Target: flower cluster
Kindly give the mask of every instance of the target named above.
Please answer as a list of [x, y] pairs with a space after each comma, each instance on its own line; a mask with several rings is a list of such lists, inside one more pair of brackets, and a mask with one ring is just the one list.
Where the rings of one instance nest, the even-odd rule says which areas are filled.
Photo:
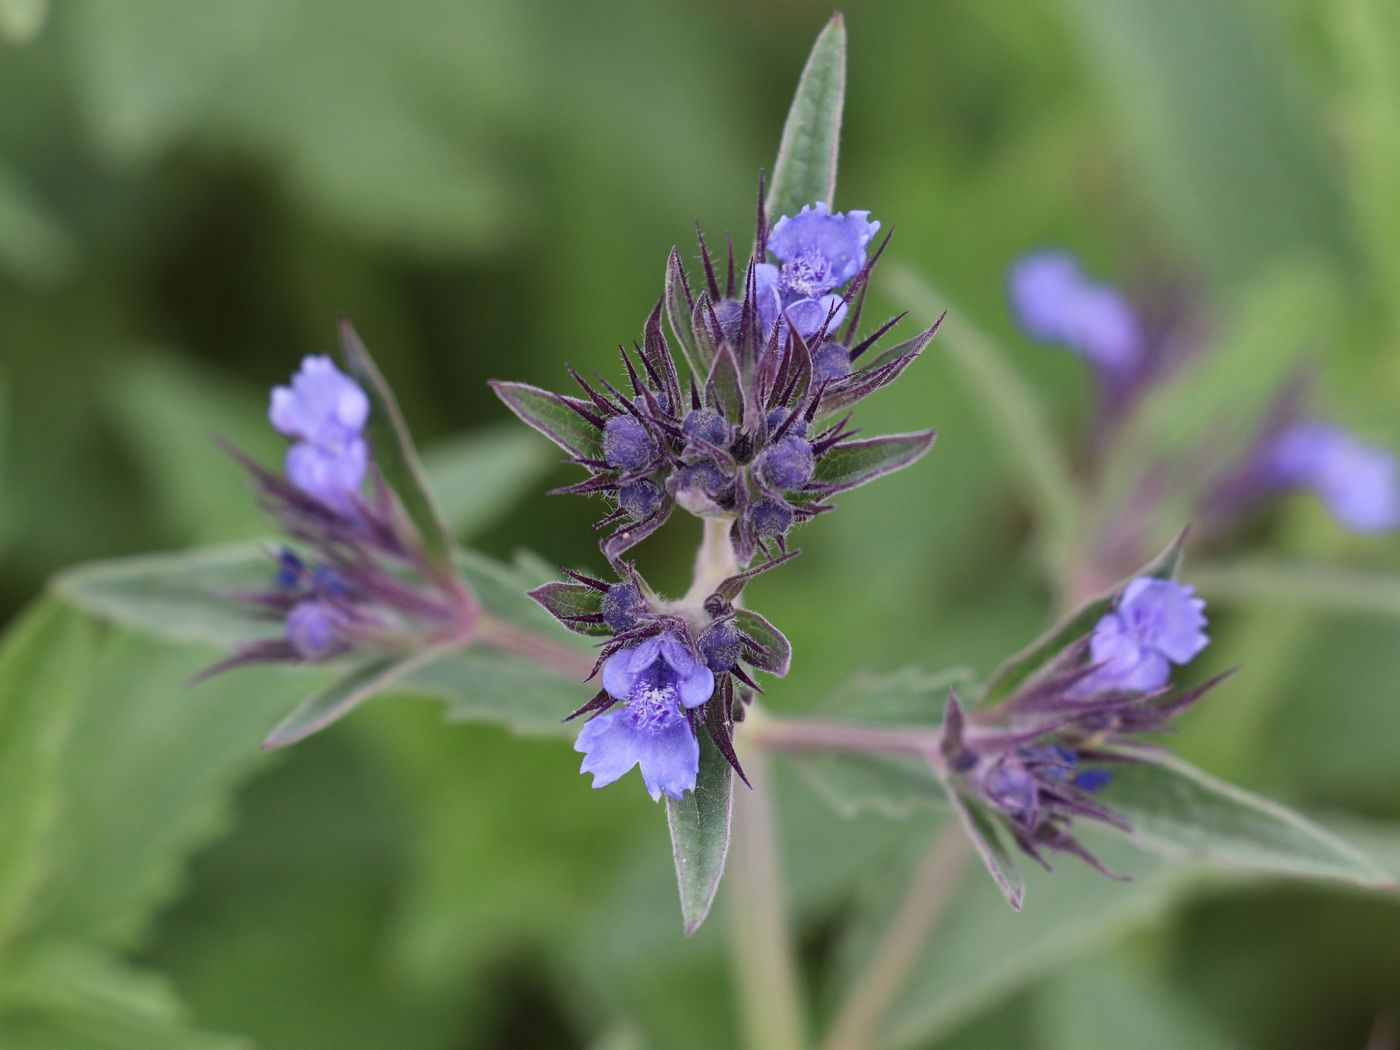
[[1172, 719], [1221, 681], [1223, 675], [1190, 689], [1174, 689], [1170, 683], [1171, 665], [1187, 664], [1206, 647], [1204, 604], [1190, 587], [1165, 578], [1142, 576], [1129, 583], [1110, 603], [1088, 635], [1071, 639], [1001, 705], [965, 713], [955, 695], [950, 701], [939, 752], [955, 789], [968, 801], [999, 817], [1021, 850], [1048, 868], [1045, 851], [1067, 851], [1112, 875], [1074, 835], [1073, 820], [1086, 817], [1131, 832], [1130, 823], [1094, 795], [1110, 783], [1114, 764], [1152, 761], [1155, 753], [1138, 739], [1142, 734], [1164, 732]]
[[[422, 541], [377, 466], [367, 431], [373, 402], [364, 387], [325, 356], [307, 356], [289, 384], [272, 390], [269, 418], [274, 428], [291, 440], [281, 475], [267, 469], [236, 448], [225, 446], [253, 477], [261, 503], [276, 519], [292, 543], [271, 555], [268, 589], [236, 593], [233, 597], [282, 627], [281, 635], [249, 643], [205, 673], [212, 673], [254, 661], [319, 662], [355, 651], [393, 652], [470, 639], [479, 609], [475, 599], [455, 575], [426, 556]], [[347, 325], [342, 331], [348, 357], [364, 351]]]
[[[602, 690], [574, 715], [592, 715], [576, 741], [595, 786], [604, 786], [638, 765], [651, 795], [678, 797], [696, 783], [702, 723], [722, 755], [742, 774], [732, 743], [733, 727], [758, 686], [742, 665], [777, 674], [787, 672], [788, 643], [771, 623], [735, 605], [746, 580], [794, 556], [787, 539], [792, 528], [834, 508], [830, 497], [914, 462], [932, 445], [932, 431], [856, 440], [847, 409], [900, 376], [932, 338], [937, 327], [866, 358], [902, 314], [858, 340], [856, 334], [870, 274], [887, 241], [870, 249], [880, 225], [865, 211], [832, 212], [826, 202], [815, 202], [769, 226], [761, 203], [752, 254], [739, 278], [732, 242], [721, 268], [699, 234], [704, 281], [696, 293], [676, 250], [668, 260], [666, 290], [645, 323], [641, 344], [619, 348], [626, 379], [621, 386], [570, 370], [581, 396], [561, 395], [516, 383], [496, 382], [492, 386], [515, 415], [563, 448], [590, 477], [559, 492], [601, 495], [609, 501], [600, 548], [620, 581], [612, 584], [576, 574], [533, 592], [536, 599], [572, 629], [606, 638], [600, 664]], [[726, 570], [679, 602], [655, 596], [623, 555], [666, 522], [676, 507], [720, 525]], [[664, 314], [685, 372], [663, 328]]]
[[575, 744], [585, 756], [581, 771], [593, 774], [595, 787], [604, 787], [638, 765], [650, 795], [677, 798], [695, 785], [699, 762], [698, 730], [702, 724], [720, 753], [742, 778], [744, 774], [731, 740], [735, 723], [743, 721], [744, 707], [761, 689], [748, 670], [786, 675], [790, 661], [790, 646], [781, 633], [762, 616], [734, 605], [747, 582], [795, 556], [795, 552], [723, 579], [700, 606], [662, 600], [630, 565], [620, 582], [611, 583], [568, 570], [569, 581], [548, 582], [530, 595], [574, 632], [605, 639], [594, 673], [601, 673], [601, 690], [565, 720], [591, 715]]
[[[1250, 447], [1199, 496], [1198, 520], [1207, 538], [1231, 531], [1259, 507], [1289, 491], [1304, 489], [1318, 494], [1339, 524], [1358, 533], [1370, 533], [1400, 529], [1400, 462], [1391, 451], [1364, 443], [1342, 428], [1309, 417], [1303, 385], [1295, 382], [1279, 393], [1273, 410]], [[1013, 264], [1008, 274], [1008, 296], [1017, 323], [1031, 339], [1065, 346], [1091, 363], [1105, 388], [1104, 414], [1112, 423], [1148, 383], [1164, 377], [1181, 358], [1209, 351], [1187, 309], [1175, 326], [1152, 332], [1141, 320], [1141, 312], [1118, 289], [1088, 280], [1075, 257], [1063, 251], [1045, 250], [1028, 254]]]
[[[761, 216], [755, 238], [756, 249], [739, 288], [731, 245], [722, 288], [703, 236], [699, 239], [706, 286], [694, 296], [678, 253], [672, 252], [666, 293], [645, 324], [642, 344], [620, 349], [627, 388], [572, 373], [583, 397], [569, 397], [515, 383], [493, 383], [498, 395], [521, 419], [557, 443], [591, 474], [587, 480], [559, 491], [605, 495], [612, 506], [598, 527], [613, 529], [601, 546], [612, 563], [664, 523], [676, 505], [697, 516], [730, 520], [736, 559], [746, 565], [760, 549], [781, 553], [791, 528], [833, 508], [829, 497], [917, 459], [932, 444], [932, 432], [855, 441], [843, 411], [900, 376], [933, 337], [935, 327], [862, 363], [862, 359], [900, 317], [854, 343], [866, 286], [881, 249], [866, 251], [879, 225], [861, 211], [834, 214], [820, 201], [778, 221], [770, 230]], [[684, 385], [661, 321], [665, 312], [690, 372]]]

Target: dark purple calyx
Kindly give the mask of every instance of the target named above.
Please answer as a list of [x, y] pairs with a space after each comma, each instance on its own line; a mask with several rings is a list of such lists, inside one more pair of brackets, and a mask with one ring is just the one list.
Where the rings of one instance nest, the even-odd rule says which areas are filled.
[[631, 415], [613, 417], [605, 425], [603, 435], [604, 456], [609, 466], [622, 470], [634, 470], [648, 463], [656, 454], [656, 447], [645, 427]]

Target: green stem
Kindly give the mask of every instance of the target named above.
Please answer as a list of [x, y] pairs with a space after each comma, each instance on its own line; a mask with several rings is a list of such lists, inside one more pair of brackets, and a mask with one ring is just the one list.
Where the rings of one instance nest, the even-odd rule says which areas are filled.
[[910, 972], [922, 957], [928, 938], [945, 909], [972, 849], [968, 839], [956, 822], [950, 819], [921, 861], [917, 871], [867, 967], [840, 1006], [821, 1050], [865, 1050], [877, 1044], [880, 1022], [906, 985]]
[[753, 790], [736, 789], [733, 806], [732, 833], [728, 863], [731, 942], [744, 1045], [756, 1050], [801, 1050], [806, 1044], [804, 1015], [786, 906], [769, 778], [764, 754], [753, 748], [742, 759]]

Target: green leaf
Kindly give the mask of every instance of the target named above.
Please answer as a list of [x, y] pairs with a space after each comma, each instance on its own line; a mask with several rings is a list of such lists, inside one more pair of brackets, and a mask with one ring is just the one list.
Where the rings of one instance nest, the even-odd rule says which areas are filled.
[[1101, 801], [1133, 822], [1133, 840], [1144, 848], [1176, 861], [1208, 861], [1229, 867], [1306, 878], [1342, 881], [1373, 888], [1395, 886], [1395, 881], [1372, 860], [1309, 820], [1283, 806], [1216, 779], [1165, 752], [1144, 762], [1113, 766], [1111, 781], [1100, 792]]
[[667, 798], [667, 816], [671, 837], [684, 926], [687, 935], [696, 931], [706, 918], [718, 889], [728, 852], [731, 828], [733, 781], [733, 770], [706, 734], [700, 733], [700, 763], [695, 789], [678, 800]]
[[735, 613], [735, 625], [741, 633], [759, 645], [762, 651], [757, 653], [744, 649], [743, 659], [755, 667], [779, 677], [785, 676], [790, 669], [792, 650], [788, 639], [773, 625], [759, 614], [746, 609], [737, 609]]
[[176, 996], [172, 982], [161, 975], [137, 969], [105, 951], [75, 942], [48, 942], [29, 954], [8, 976], [0, 999], [0, 1042], [13, 1050], [58, 1050], [69, 1047], [91, 1050], [252, 1050], [251, 1040], [199, 1031], [190, 1026], [187, 1012]]
[[579, 458], [602, 459], [601, 431], [574, 409], [594, 410], [579, 399], [568, 397], [522, 383], [491, 380], [490, 386], [500, 399], [518, 418], [568, 452]]
[[[1007, 699], [1069, 645], [1090, 633], [1097, 622], [1107, 611], [1118, 592], [1129, 581], [1125, 581], [1107, 594], [1085, 604], [1024, 650], [1004, 662], [987, 682], [978, 700], [980, 706], [997, 704]], [[1175, 578], [1179, 572], [1186, 533], [1182, 534], [1159, 555], [1136, 573], [1130, 579], [1147, 576], [1165, 579]]]
[[224, 596], [231, 592], [266, 589], [272, 576], [274, 544], [245, 543], [173, 553], [135, 556], [94, 563], [66, 571], [55, 578], [52, 587], [58, 595], [97, 617], [172, 642], [200, 642], [224, 648], [269, 636], [269, 624], [250, 617], [246, 608]]
[[26, 905], [48, 869], [51, 830], [59, 809], [62, 754], [76, 706], [82, 695], [93, 647], [90, 628], [76, 614], [50, 598], [35, 604], [7, 633], [0, 654], [0, 957], [24, 921]]
[[141, 939], [156, 908], [177, 893], [186, 857], [228, 827], [228, 798], [235, 785], [268, 760], [257, 748], [268, 726], [324, 678], [324, 669], [291, 674], [281, 668], [252, 667], [191, 686], [190, 679], [210, 658], [206, 650], [162, 645], [129, 633], [108, 631], [81, 688], [81, 698], [58, 764], [61, 780], [58, 814], [52, 825], [50, 860], [37, 893], [26, 907], [23, 926], [27, 940], [59, 937], [126, 949]]
[[502, 725], [517, 733], [533, 735], [566, 735], [576, 732], [576, 727], [562, 720], [591, 696], [597, 687], [518, 658], [477, 648], [453, 652], [412, 673], [403, 683], [403, 691], [433, 696], [445, 702], [444, 716], [448, 721], [487, 722]]
[[1345, 614], [1368, 614], [1392, 618], [1400, 617], [1400, 577], [1376, 571], [1353, 569], [1330, 565], [1293, 563], [1273, 558], [1257, 557], [1202, 565], [1192, 568], [1192, 580], [1201, 592], [1212, 600], [1227, 603], [1254, 603]]
[[852, 489], [917, 462], [932, 446], [936, 436], [933, 430], [895, 435], [844, 442], [832, 448], [818, 462], [812, 483], [821, 487], [823, 496]]
[[765, 209], [772, 222], [785, 215], [795, 215], [805, 205], [820, 201], [834, 207], [838, 157], [846, 74], [846, 33], [842, 16], [837, 12], [818, 36], [803, 70], [785, 123], [778, 155], [772, 174]]
[[48, 0], [0, 0], [0, 37], [11, 44], [20, 45], [28, 44], [37, 38], [47, 19], [50, 4]]
[[276, 749], [291, 745], [327, 728], [365, 702], [406, 678], [412, 671], [426, 666], [443, 654], [444, 649], [430, 648], [408, 654], [374, 658], [359, 665], [303, 701], [268, 734], [261, 746], [265, 749]]
[[530, 596], [570, 630], [580, 634], [599, 637], [609, 637], [613, 633], [606, 623], [565, 623], [565, 618], [594, 616], [600, 614], [605, 593], [584, 584], [574, 582], [552, 581], [529, 592]]
[[406, 424], [392, 391], [380, 373], [362, 342], [348, 320], [342, 318], [340, 324], [341, 347], [350, 373], [366, 391], [371, 403], [368, 430], [374, 461], [395, 493], [418, 534], [429, 562], [442, 571], [450, 567], [453, 543], [430, 489]]
[[555, 466], [555, 458], [528, 433], [511, 423], [478, 429], [444, 444], [436, 444], [424, 452], [423, 465], [430, 488], [451, 531], [460, 538], [475, 535], [499, 521], [537, 487], [538, 482]]
[[1013, 911], [1019, 912], [1022, 908], [1025, 891], [1024, 878], [1005, 841], [1006, 832], [985, 809], [962, 798], [953, 784], [943, 779], [943, 788], [955, 814], [993, 881]]
[[896, 267], [887, 277], [891, 293], [930, 320], [948, 313], [939, 329], [939, 345], [957, 368], [967, 385], [971, 403], [983, 413], [1003, 455], [1008, 471], [1043, 528], [1051, 557], [1059, 558], [1078, 532], [1082, 499], [1063, 448], [1063, 443], [1046, 416], [1040, 399], [1010, 362], [1006, 351], [987, 333], [976, 326], [967, 315], [910, 270]]
[[[697, 340], [693, 321], [694, 306], [679, 250], [673, 247], [668, 258], [665, 281], [665, 311], [669, 325], [691, 372], [698, 383], [708, 375], [711, 364], [710, 356], [702, 350], [701, 342]], [[710, 349], [707, 341], [705, 349]]]

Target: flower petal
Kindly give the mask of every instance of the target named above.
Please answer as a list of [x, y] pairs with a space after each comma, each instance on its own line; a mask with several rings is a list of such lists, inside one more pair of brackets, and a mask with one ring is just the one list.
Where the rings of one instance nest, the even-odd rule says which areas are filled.
[[626, 708], [619, 708], [597, 716], [586, 723], [576, 739], [574, 750], [585, 755], [579, 772], [593, 774], [592, 786], [596, 789], [610, 784], [632, 769], [638, 762], [643, 744], [643, 734], [639, 733]]
[[678, 683], [680, 701], [687, 708], [694, 708], [708, 701], [713, 694], [715, 684], [713, 672], [702, 662], [697, 661], [689, 675], [682, 677]]
[[612, 654], [603, 666], [602, 683], [604, 690], [616, 700], [627, 700], [637, 675], [631, 671], [629, 665], [636, 647], [625, 647]]
[[639, 734], [640, 749], [639, 758], [642, 775], [648, 791], [654, 801], [659, 799], [662, 793], [679, 800], [687, 790], [693, 790], [698, 773], [699, 743], [687, 719], [677, 718], [664, 729], [644, 735]]

